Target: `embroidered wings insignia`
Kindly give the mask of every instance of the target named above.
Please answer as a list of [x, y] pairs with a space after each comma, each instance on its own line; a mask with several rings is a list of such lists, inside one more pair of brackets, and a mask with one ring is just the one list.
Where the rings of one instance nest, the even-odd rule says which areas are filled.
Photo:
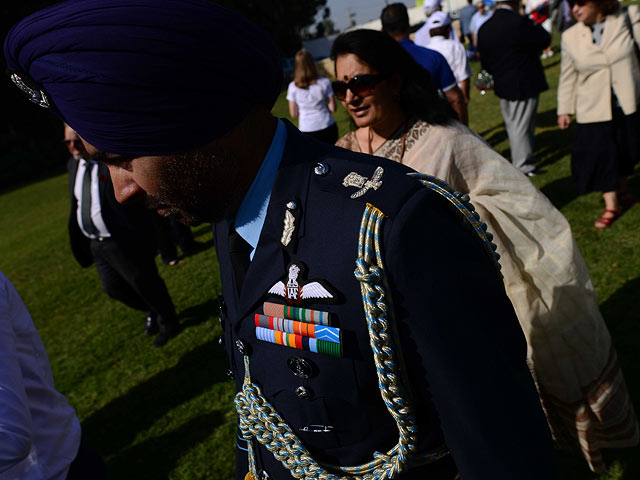
[[333, 300], [334, 296], [329, 289], [319, 281], [306, 282], [301, 279], [304, 266], [301, 262], [293, 262], [288, 267], [286, 280], [281, 280], [275, 283], [268, 291], [269, 294], [275, 295], [283, 297], [288, 304], [298, 305], [304, 300], [314, 299]]
[[269, 289], [268, 293], [275, 295], [282, 296], [284, 297], [286, 292], [285, 291], [285, 284], [281, 281], [280, 281], [275, 284]]
[[301, 295], [300, 295], [302, 299], [321, 298], [333, 298], [332, 294], [318, 282], [310, 282], [301, 287]]

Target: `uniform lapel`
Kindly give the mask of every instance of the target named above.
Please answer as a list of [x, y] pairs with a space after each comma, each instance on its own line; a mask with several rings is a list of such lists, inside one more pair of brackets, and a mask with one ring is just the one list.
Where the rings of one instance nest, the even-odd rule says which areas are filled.
[[304, 235], [304, 227], [307, 193], [313, 164], [308, 159], [301, 160], [305, 154], [297, 146], [296, 136], [301, 134], [295, 132], [288, 126], [288, 137], [283, 156], [271, 196], [264, 225], [254, 257], [247, 272], [240, 296], [239, 308], [240, 318], [244, 317], [278, 280], [285, 272], [290, 259], [281, 241], [285, 211], [289, 202], [295, 201], [300, 212], [295, 227], [293, 242], [299, 239]]

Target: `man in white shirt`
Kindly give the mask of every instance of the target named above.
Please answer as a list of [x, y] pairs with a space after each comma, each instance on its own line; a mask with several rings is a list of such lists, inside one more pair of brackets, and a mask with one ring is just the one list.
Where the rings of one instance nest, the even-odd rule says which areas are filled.
[[98, 480], [107, 478], [103, 463], [99, 456], [81, 445], [81, 429], [77, 415], [64, 396], [55, 390], [53, 378], [46, 351], [29, 313], [12, 283], [0, 271], [0, 480], [54, 480], [87, 479]]
[[[414, 43], [425, 48], [431, 48], [430, 44], [431, 38], [427, 24], [425, 23], [422, 27], [415, 32]], [[425, 0], [423, 6], [424, 12], [428, 20], [433, 13], [442, 11], [441, 0]], [[456, 41], [459, 41], [456, 31], [452, 29], [450, 33], [449, 38]]]
[[428, 26], [431, 38], [430, 44], [430, 48], [439, 52], [445, 57], [456, 79], [458, 85], [463, 93], [466, 104], [469, 100], [469, 79], [471, 75], [471, 71], [469, 66], [465, 49], [459, 41], [450, 39], [449, 36], [452, 30], [451, 25], [451, 17], [446, 13], [439, 11], [432, 14], [427, 21], [426, 26]]

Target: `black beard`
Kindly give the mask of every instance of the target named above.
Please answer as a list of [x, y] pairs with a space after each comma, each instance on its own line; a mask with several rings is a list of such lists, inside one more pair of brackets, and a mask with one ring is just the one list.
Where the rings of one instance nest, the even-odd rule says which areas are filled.
[[167, 215], [175, 214], [178, 221], [187, 225], [195, 225], [205, 222], [215, 222], [224, 219], [232, 219], [239, 205], [237, 183], [239, 172], [238, 163], [222, 148], [214, 143], [198, 151], [176, 155], [165, 162], [159, 173], [160, 191], [158, 196], [147, 196], [145, 204], [148, 208], [165, 210]]

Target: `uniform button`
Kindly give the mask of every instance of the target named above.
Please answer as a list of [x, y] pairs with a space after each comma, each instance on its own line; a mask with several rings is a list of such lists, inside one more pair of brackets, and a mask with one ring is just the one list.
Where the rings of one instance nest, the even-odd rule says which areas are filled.
[[292, 211], [296, 209], [297, 207], [297, 205], [295, 201], [289, 201], [286, 206], [288, 210]]
[[329, 171], [329, 167], [326, 163], [322, 162], [318, 163], [317, 163], [314, 169], [314, 173], [317, 175], [322, 176], [326, 175]]
[[312, 364], [308, 361], [303, 358], [296, 356], [291, 356], [287, 361], [288, 368], [291, 370], [293, 374], [299, 377], [304, 378], [310, 378], [313, 374], [314, 369]]
[[228, 369], [226, 373], [226, 376], [230, 379], [234, 379], [234, 375], [235, 376], [232, 370], [230, 369]]
[[240, 339], [237, 339], [235, 343], [237, 349], [240, 354], [245, 355], [250, 355], [251, 351], [251, 349], [250, 345], [246, 342]]
[[225, 340], [223, 336], [219, 336], [218, 338], [218, 342], [221, 347], [224, 347], [225, 345]]
[[269, 474], [266, 471], [262, 470], [258, 473], [258, 479], [261, 480], [270, 480], [271, 478]]
[[311, 398], [312, 394], [312, 390], [304, 386], [298, 386], [296, 390], [296, 394], [299, 398], [303, 399], [307, 399]]

